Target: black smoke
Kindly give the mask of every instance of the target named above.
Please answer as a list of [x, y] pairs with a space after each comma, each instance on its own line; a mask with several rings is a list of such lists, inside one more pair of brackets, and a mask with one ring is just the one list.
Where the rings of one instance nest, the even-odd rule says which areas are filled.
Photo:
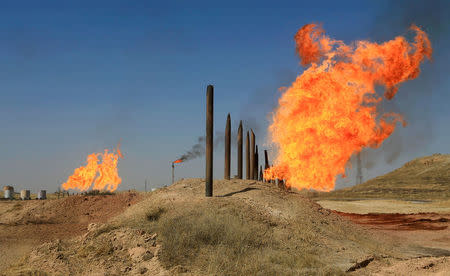
[[192, 148], [178, 158], [178, 159], [184, 161], [188, 161], [197, 158], [202, 157], [205, 153], [205, 136], [201, 136], [196, 140], [198, 140], [197, 143], [192, 146]]
[[[390, 101], [384, 100], [379, 107], [379, 113], [391, 112], [400, 113], [408, 124], [405, 129], [399, 124], [393, 134], [377, 149], [365, 148], [361, 153], [362, 166], [366, 173], [384, 164], [391, 166], [397, 161], [412, 156], [419, 156], [425, 153], [428, 146], [433, 143], [433, 127], [436, 127], [433, 123], [435, 117], [432, 99], [437, 97], [443, 101], [450, 101], [450, 96], [437, 93], [441, 83], [441, 79], [445, 77], [450, 59], [449, 51], [450, 43], [450, 1], [442, 0], [423, 1], [419, 0], [400, 0], [396, 1], [387, 1], [378, 14], [374, 17], [374, 24], [368, 34], [368, 39], [380, 43], [390, 40], [399, 35], [404, 36], [410, 41], [415, 33], [408, 30], [413, 23], [427, 33], [433, 48], [432, 62], [428, 61], [421, 65], [421, 72], [418, 78], [402, 83], [396, 96]], [[355, 174], [357, 169], [356, 158], [352, 158], [351, 165]], [[384, 93], [383, 88], [379, 87], [376, 92]]]

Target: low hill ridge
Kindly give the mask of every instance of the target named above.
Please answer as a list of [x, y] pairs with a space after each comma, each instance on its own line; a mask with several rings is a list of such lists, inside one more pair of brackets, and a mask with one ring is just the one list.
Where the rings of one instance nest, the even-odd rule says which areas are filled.
[[330, 197], [375, 198], [386, 198], [407, 199], [412, 200], [416, 199], [420, 200], [433, 199], [445, 199], [450, 197], [450, 154], [437, 154], [414, 159], [406, 163], [401, 167], [381, 176], [369, 180], [361, 184], [346, 188], [333, 191], [326, 195], [321, 193], [321, 196]]

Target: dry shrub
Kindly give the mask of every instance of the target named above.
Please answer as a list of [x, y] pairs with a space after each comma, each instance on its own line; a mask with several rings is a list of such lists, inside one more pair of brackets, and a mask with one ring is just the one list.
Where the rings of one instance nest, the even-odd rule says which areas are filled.
[[106, 191], [94, 190], [96, 189], [92, 190], [82, 193], [84, 194], [82, 195], [88, 196], [105, 195], [115, 195], [115, 193], [114, 192]]
[[107, 233], [119, 228], [119, 226], [113, 223], [107, 223], [109, 224], [104, 224], [102, 225], [98, 228], [93, 231], [93, 236], [96, 237], [97, 237], [104, 233]]
[[[207, 204], [192, 209], [186, 206], [181, 213], [161, 213], [159, 220], [151, 221], [151, 228], [159, 233], [159, 239], [162, 244], [162, 249], [160, 253], [160, 260], [167, 269], [181, 267], [191, 272], [212, 275], [284, 275], [316, 273], [323, 274], [320, 267], [324, 267], [313, 250], [307, 246], [305, 240], [310, 238], [294, 240], [284, 233], [278, 233], [272, 223], [259, 219], [256, 215], [241, 209], [237, 206], [228, 206], [224, 208]], [[302, 254], [298, 254], [299, 248], [303, 249]], [[339, 274], [339, 271], [333, 271], [333, 275]]]
[[187, 260], [195, 257], [202, 250], [211, 249], [215, 247], [221, 247], [221, 250], [225, 250], [234, 255], [240, 255], [247, 252], [250, 248], [254, 248], [264, 246], [263, 242], [257, 238], [258, 234], [254, 232], [257, 225], [252, 225], [246, 224], [240, 219], [229, 214], [223, 214], [217, 213], [210, 209], [203, 212], [198, 212], [194, 211], [188, 214], [184, 214], [176, 217], [163, 219], [159, 226], [159, 230], [164, 247], [162, 255], [162, 260], [168, 263], [177, 264], [184, 264]]
[[47, 218], [34, 217], [30, 217], [32, 218], [25, 219], [24, 223], [27, 224], [33, 224], [37, 225], [42, 224], [52, 224], [56, 223], [51, 219]]
[[99, 243], [97, 247], [96, 246], [95, 251], [94, 249], [95, 255], [100, 256], [109, 255], [113, 253], [114, 251], [113, 246], [111, 242], [107, 240], [102, 243]]
[[166, 211], [165, 208], [160, 207], [156, 207], [156, 208], [151, 209], [146, 213], [146, 217], [148, 221], [155, 221], [159, 220], [159, 219], [164, 212]]
[[16, 275], [25, 276], [47, 276], [51, 275], [47, 273], [39, 270], [24, 270], [20, 271], [16, 271], [18, 272], [14, 274]]

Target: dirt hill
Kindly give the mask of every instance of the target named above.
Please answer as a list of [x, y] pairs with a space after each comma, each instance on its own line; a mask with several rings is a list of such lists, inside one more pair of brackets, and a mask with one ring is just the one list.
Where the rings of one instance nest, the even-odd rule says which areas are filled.
[[[386, 260], [395, 260], [421, 256], [420, 248], [413, 248], [398, 241], [366, 229], [322, 207], [298, 193], [281, 190], [270, 184], [246, 180], [214, 181], [214, 198], [204, 197], [204, 179], [184, 179], [171, 186], [142, 195], [143, 199], [106, 223], [91, 224], [87, 232], [75, 238], [55, 240], [37, 247], [9, 269], [5, 270], [7, 275], [21, 275], [29, 273], [36, 275], [45, 273], [68, 275], [169, 275], [177, 274], [194, 275], [339, 275], [350, 269], [358, 271], [359, 267], [372, 262], [386, 264]], [[80, 203], [74, 202], [72, 207], [75, 211]]]
[[372, 179], [359, 185], [330, 192], [331, 193], [320, 193], [319, 197], [342, 198], [386, 198], [415, 200], [422, 200], [431, 199], [444, 200], [450, 198], [450, 154], [435, 154], [430, 156], [415, 159], [405, 164], [401, 167], [389, 173]]
[[27, 254], [34, 248], [40, 244], [58, 239], [69, 239], [83, 234], [87, 231], [87, 226], [91, 223], [102, 223], [106, 222], [111, 218], [121, 213], [128, 207], [139, 201], [141, 197], [139, 193], [131, 192], [123, 192], [111, 195], [86, 196], [82, 195], [72, 196], [54, 200], [0, 201], [0, 270], [4, 270], [11, 263], [18, 260], [23, 254]]

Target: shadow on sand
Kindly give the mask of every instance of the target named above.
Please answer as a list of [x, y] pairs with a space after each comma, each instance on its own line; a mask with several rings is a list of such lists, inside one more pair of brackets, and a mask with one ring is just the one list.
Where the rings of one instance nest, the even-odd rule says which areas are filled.
[[223, 195], [217, 196], [220, 197], [229, 197], [235, 194], [242, 193], [253, 190], [260, 190], [257, 188], [248, 187], [239, 191], [233, 192]]

